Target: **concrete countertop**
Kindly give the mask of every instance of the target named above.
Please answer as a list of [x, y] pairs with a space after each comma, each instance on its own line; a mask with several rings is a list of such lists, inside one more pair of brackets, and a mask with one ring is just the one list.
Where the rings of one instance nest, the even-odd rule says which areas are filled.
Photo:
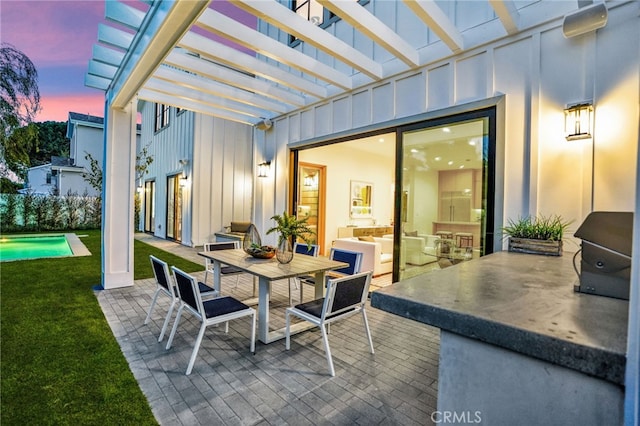
[[411, 278], [373, 292], [370, 303], [374, 307], [464, 336], [485, 342], [622, 385], [624, 381], [628, 312], [628, 301], [574, 292], [573, 287], [579, 280], [572, 264], [573, 252], [559, 257], [499, 252], [424, 275]]

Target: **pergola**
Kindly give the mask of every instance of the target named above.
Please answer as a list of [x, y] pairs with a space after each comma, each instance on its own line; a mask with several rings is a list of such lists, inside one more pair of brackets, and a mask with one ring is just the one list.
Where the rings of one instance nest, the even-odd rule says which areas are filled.
[[[106, 18], [117, 25], [101, 25], [86, 78], [85, 85], [106, 91], [111, 94], [110, 106], [122, 109], [133, 98], [166, 104], [234, 121], [255, 125], [265, 118], [271, 118], [315, 103], [370, 82], [382, 80], [393, 74], [420, 67], [446, 56], [519, 31], [519, 15], [512, 0], [492, 0], [488, 2], [496, 14], [495, 30], [488, 34], [462, 33], [435, 2], [426, 0], [404, 0], [407, 10], [418, 18], [430, 32], [435, 42], [428, 48], [418, 50], [405, 38], [389, 27], [356, 1], [332, 0], [318, 0], [320, 4], [351, 25], [356, 31], [388, 53], [379, 59], [373, 59], [275, 0], [232, 0], [232, 4], [250, 16], [261, 20], [304, 43], [305, 48], [289, 46], [210, 7], [210, 1], [184, 2], [153, 2], [146, 12], [116, 1], [106, 1]], [[570, 2], [555, 2], [556, 17], [575, 7]], [[332, 58], [328, 61], [317, 59], [322, 55]]]

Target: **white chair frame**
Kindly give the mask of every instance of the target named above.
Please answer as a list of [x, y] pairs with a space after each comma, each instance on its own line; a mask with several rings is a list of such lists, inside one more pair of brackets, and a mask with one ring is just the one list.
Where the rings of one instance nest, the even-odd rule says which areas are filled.
[[[161, 342], [163, 339], [175, 306], [179, 301], [167, 263], [150, 254], [150, 260], [155, 279], [157, 286], [153, 296], [151, 304], [144, 322], [145, 326], [149, 321], [159, 296], [163, 294], [172, 299], [157, 342]], [[198, 288], [202, 296], [211, 297], [216, 297], [218, 292], [204, 284], [199, 283]]]
[[[171, 348], [182, 313], [185, 309], [195, 316], [201, 324], [185, 375], [191, 374], [206, 328], [211, 325], [225, 323], [225, 334], [229, 331], [228, 321], [251, 315], [251, 330], [250, 351], [255, 354], [256, 316], [256, 310], [229, 296], [220, 297], [203, 302], [199, 292], [196, 279], [192, 276], [175, 267], [172, 267], [176, 281], [180, 305], [166, 348], [167, 350]], [[221, 314], [216, 314], [215, 310], [221, 310]]]
[[[295, 242], [293, 249], [294, 253], [304, 255], [312, 256], [317, 257], [319, 253], [319, 245], [315, 244], [310, 245], [310, 250], [308, 249], [309, 245], [307, 243], [303, 243]], [[300, 294], [299, 303], [303, 303], [303, 289], [301, 283], [299, 283], [301, 277], [293, 277], [288, 279], [289, 291], [289, 306], [293, 306], [292, 299], [292, 291], [291, 289], [292, 281], [296, 289], [299, 289]], [[309, 250], [304, 250], [306, 248]]]
[[[335, 371], [328, 339], [329, 325], [334, 322], [344, 319], [356, 314], [361, 313], [371, 354], [375, 354], [365, 308], [372, 276], [372, 271], [366, 272], [329, 280], [326, 297], [291, 307], [286, 309], [285, 320], [286, 320], [285, 339], [286, 350], [290, 350], [290, 324], [292, 314], [319, 327], [322, 334], [323, 343], [331, 376], [335, 376]], [[346, 287], [356, 285], [363, 287], [358, 295]], [[317, 316], [317, 309], [322, 302], [321, 312]]]

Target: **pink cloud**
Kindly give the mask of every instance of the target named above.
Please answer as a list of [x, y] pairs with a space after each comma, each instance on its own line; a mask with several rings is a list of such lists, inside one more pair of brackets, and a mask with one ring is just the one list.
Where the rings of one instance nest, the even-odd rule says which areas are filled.
[[2, 1], [1, 8], [1, 41], [12, 44], [28, 56], [37, 67], [63, 63], [67, 65], [86, 65], [91, 55], [92, 45], [97, 42], [97, 33], [98, 23], [104, 21], [104, 2], [100, 1]]
[[68, 112], [77, 112], [102, 117], [104, 116], [104, 93], [97, 91], [95, 94], [73, 94], [58, 96], [50, 96], [41, 99], [41, 103], [42, 109], [35, 119], [36, 122], [51, 121], [68, 121]]

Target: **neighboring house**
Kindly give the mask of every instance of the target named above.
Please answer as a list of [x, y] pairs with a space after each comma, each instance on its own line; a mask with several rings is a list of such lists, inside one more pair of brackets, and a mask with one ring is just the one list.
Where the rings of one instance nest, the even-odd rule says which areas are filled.
[[25, 187], [18, 192], [24, 192], [28, 191], [34, 194], [43, 195], [55, 194], [57, 191], [57, 187], [51, 169], [51, 163], [41, 165], [29, 168], [27, 172], [27, 177]]
[[69, 112], [66, 135], [70, 145], [70, 157], [61, 157], [53, 156], [49, 164], [33, 167], [28, 170], [27, 187], [24, 189], [40, 194], [66, 195], [70, 192], [80, 195], [87, 194], [91, 196], [97, 196], [101, 192], [91, 186], [83, 176], [87, 172], [91, 171], [89, 156], [97, 161], [101, 169], [103, 164], [104, 138], [104, 119], [100, 117], [73, 112]]
[[70, 144], [70, 154], [69, 158], [53, 156], [50, 163], [28, 169], [27, 185], [25, 189], [40, 194], [64, 195], [70, 192], [82, 195], [86, 193], [93, 196], [99, 195], [99, 191], [95, 189], [84, 179], [83, 174], [90, 169], [90, 162], [85, 158], [88, 153], [102, 166], [103, 150], [104, 145], [103, 118], [74, 112], [69, 112], [66, 137]]

